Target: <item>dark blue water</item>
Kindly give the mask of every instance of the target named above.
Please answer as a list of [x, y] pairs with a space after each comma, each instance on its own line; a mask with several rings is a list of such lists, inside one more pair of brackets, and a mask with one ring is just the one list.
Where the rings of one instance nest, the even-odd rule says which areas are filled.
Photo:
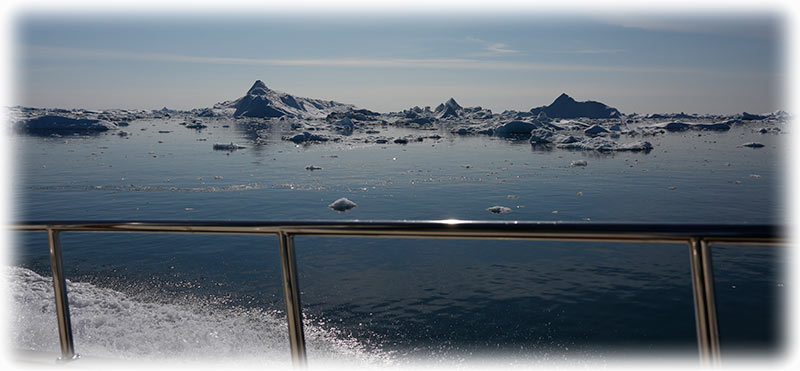
[[[178, 121], [140, 121], [130, 124], [131, 136], [51, 137], [16, 136], [14, 211], [16, 220], [176, 220], [441, 219], [607, 221], [710, 223], [782, 223], [786, 210], [783, 201], [783, 136], [757, 134], [747, 127], [736, 127], [727, 133], [681, 133], [647, 138], [656, 148], [649, 153], [602, 154], [583, 152], [533, 150], [529, 144], [488, 137], [453, 137], [442, 130], [443, 139], [405, 145], [327, 144], [300, 146], [281, 141], [278, 132], [263, 144], [254, 143], [234, 125], [220, 120], [201, 133], [178, 125]], [[357, 342], [361, 353], [380, 353], [392, 359], [461, 360], [500, 355], [523, 359], [560, 356], [615, 357], [641, 352], [653, 356], [696, 353], [688, 247], [681, 245], [297, 237], [296, 245], [303, 309], [317, 327], [335, 333], [332, 337]], [[218, 310], [258, 308], [279, 313], [283, 308], [277, 245], [275, 237], [64, 233], [62, 238], [69, 279], [119, 291], [142, 302], [174, 303], [201, 299]], [[713, 250], [723, 351], [772, 354], [782, 348], [783, 251], [781, 247], [719, 246]], [[46, 240], [42, 234], [18, 233], [14, 264], [49, 276]], [[326, 206], [342, 196], [359, 204], [347, 213], [336, 213]], [[235, 152], [213, 151], [212, 143], [233, 141], [249, 147]], [[83, 344], [95, 350], [107, 345], [89, 336], [103, 326], [87, 326]], [[491, 214], [485, 208], [496, 205], [510, 207], [511, 214]], [[760, 150], [738, 147], [749, 140], [767, 144]], [[569, 167], [571, 160], [587, 159], [587, 167]], [[125, 350], [105, 350], [102, 355], [128, 356]], [[306, 171], [308, 165], [320, 166], [324, 170]], [[387, 132], [408, 133], [399, 129], [382, 129]]]

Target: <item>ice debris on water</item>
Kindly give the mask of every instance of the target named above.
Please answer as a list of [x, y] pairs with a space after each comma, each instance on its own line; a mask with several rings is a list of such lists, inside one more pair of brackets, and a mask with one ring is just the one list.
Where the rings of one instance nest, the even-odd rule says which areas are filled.
[[350, 200], [346, 198], [340, 198], [335, 201], [329, 205], [327, 206], [330, 208], [336, 211], [340, 212], [344, 212], [349, 210], [357, 206], [357, 204]]
[[556, 145], [557, 148], [575, 150], [586, 150], [603, 152], [624, 151], [630, 151], [634, 152], [639, 151], [649, 151], [653, 148], [652, 144], [646, 141], [639, 141], [620, 144], [614, 141], [600, 137], [593, 137], [595, 138], [587, 139], [582, 141], [570, 143], [561, 143]]
[[511, 211], [511, 209], [507, 207], [501, 206], [493, 206], [488, 208], [487, 207], [487, 211], [491, 212], [495, 214], [506, 213], [510, 213]]
[[740, 145], [743, 147], [755, 148], [759, 148], [764, 147], [764, 144], [759, 143], [755, 142], [750, 142]]
[[313, 171], [318, 170], [322, 170], [323, 168], [318, 166], [310, 165], [309, 165], [304, 168], [307, 170]]
[[579, 166], [587, 166], [588, 164], [586, 160], [573, 160], [570, 165], [570, 166], [574, 167]]

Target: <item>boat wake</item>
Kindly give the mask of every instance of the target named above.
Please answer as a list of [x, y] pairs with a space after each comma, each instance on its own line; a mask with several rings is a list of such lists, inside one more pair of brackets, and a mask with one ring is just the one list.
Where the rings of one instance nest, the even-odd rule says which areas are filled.
[[[191, 362], [218, 362], [242, 364], [286, 366], [290, 364], [287, 324], [283, 312], [235, 307], [223, 307], [198, 299], [181, 299], [169, 301], [143, 300], [115, 290], [88, 283], [67, 281], [76, 353], [86, 356], [114, 359]], [[28, 269], [20, 267], [6, 267], [6, 278], [12, 295], [10, 308], [11, 347], [18, 349], [59, 353], [59, 346], [51, 278], [42, 276]], [[357, 339], [348, 336], [336, 328], [307, 318], [304, 321], [309, 360], [360, 365], [366, 367], [392, 365], [392, 358], [388, 353], [368, 348]]]

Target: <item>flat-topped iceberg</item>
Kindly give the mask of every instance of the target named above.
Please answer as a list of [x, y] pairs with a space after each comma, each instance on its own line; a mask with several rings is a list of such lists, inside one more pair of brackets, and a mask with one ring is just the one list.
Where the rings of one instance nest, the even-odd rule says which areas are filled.
[[672, 132], [677, 132], [689, 130], [701, 130], [724, 131], [730, 130], [732, 124], [736, 122], [735, 120], [729, 120], [724, 122], [710, 123], [699, 123], [673, 122], [660, 123], [649, 127], [663, 129]]
[[83, 133], [102, 132], [110, 130], [118, 129], [118, 126], [110, 122], [102, 120], [81, 118], [79, 119], [55, 115], [46, 115], [39, 117], [21, 121], [16, 124], [17, 129], [24, 132], [39, 134], [60, 133], [70, 132], [79, 133]]

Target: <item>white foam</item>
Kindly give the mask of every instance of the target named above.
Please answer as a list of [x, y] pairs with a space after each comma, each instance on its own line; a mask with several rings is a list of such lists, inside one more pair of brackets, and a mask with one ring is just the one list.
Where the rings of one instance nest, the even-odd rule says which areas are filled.
[[[159, 302], [142, 300], [114, 290], [80, 282], [67, 282], [76, 352], [86, 356], [128, 360], [198, 362], [212, 362], [288, 366], [290, 362], [286, 317], [280, 312], [232, 307], [223, 308], [201, 300], [187, 300], [183, 302]], [[21, 267], [6, 267], [6, 274], [13, 298], [11, 302], [11, 344], [13, 348], [57, 353], [59, 349], [51, 279]], [[379, 351], [368, 351], [357, 339], [345, 336], [337, 329], [306, 318], [304, 322], [309, 359], [348, 363], [361, 366], [391, 364], [391, 357]]]

